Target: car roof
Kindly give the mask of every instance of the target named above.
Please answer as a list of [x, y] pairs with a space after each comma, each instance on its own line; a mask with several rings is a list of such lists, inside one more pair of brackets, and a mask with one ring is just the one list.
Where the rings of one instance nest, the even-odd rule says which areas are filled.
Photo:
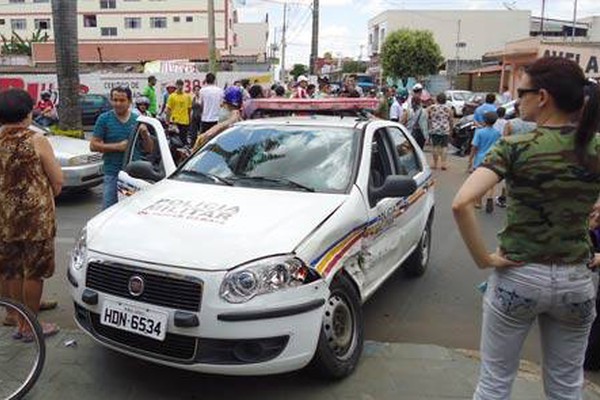
[[295, 116], [253, 119], [243, 121], [237, 124], [241, 126], [259, 126], [272, 125], [279, 126], [286, 125], [312, 127], [338, 127], [356, 129], [363, 129], [371, 120], [354, 117], [326, 116], [319, 115], [315, 115], [311, 116]]

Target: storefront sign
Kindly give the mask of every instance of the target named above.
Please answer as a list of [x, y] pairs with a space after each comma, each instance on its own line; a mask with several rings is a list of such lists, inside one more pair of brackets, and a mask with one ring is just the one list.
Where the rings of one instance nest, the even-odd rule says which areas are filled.
[[562, 45], [548, 45], [544, 44], [540, 46], [539, 56], [548, 57], [562, 57], [573, 60], [580, 65], [587, 77], [592, 78], [600, 78], [600, 47], [586, 47]]

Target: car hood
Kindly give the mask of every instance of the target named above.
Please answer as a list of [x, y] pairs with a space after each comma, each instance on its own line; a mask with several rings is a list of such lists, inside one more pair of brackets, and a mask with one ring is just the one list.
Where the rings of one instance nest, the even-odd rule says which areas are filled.
[[298, 244], [312, 232], [346, 200], [347, 194], [324, 194], [293, 191], [247, 188], [164, 180], [154, 187], [139, 193], [107, 210], [88, 223], [88, 246], [90, 250], [114, 256], [165, 265], [171, 265], [204, 270], [223, 270], [262, 257], [293, 252]]
[[89, 142], [85, 140], [61, 136], [49, 135], [48, 134], [47, 138], [50, 142], [53, 148], [56, 158], [60, 160], [92, 153], [89, 148]]

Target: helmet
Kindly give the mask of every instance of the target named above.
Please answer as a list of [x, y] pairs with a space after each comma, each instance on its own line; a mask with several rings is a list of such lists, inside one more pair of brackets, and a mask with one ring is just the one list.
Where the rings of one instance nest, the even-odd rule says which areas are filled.
[[413, 86], [412, 91], [415, 92], [423, 90], [423, 85], [419, 83], [417, 83]]
[[51, 98], [52, 96], [52, 94], [48, 91], [43, 91], [40, 95], [41, 99], [47, 100]]
[[147, 97], [143, 96], [138, 96], [135, 100], [135, 104], [138, 105], [144, 105], [148, 106], [150, 105], [150, 101]]
[[224, 102], [231, 105], [235, 107], [241, 107], [243, 99], [242, 91], [241, 91], [239, 87], [235, 86], [230, 86], [225, 90], [224, 95]]

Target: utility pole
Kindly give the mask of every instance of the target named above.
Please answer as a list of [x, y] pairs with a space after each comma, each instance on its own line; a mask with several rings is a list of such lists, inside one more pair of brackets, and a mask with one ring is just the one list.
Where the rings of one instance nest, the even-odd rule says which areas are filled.
[[282, 39], [281, 63], [280, 79], [281, 83], [285, 83], [286, 73], [285, 68], [286, 46], [286, 39], [287, 17], [287, 3], [284, 2], [283, 7], [283, 16]]
[[545, 0], [542, 0], [541, 20], [540, 31], [541, 29], [541, 35], [543, 39], [544, 37], [544, 27], [545, 9]]
[[461, 46], [462, 45], [460, 40], [461, 32], [461, 20], [460, 18], [457, 22], [457, 37], [456, 42], [455, 65], [452, 83], [452, 88], [454, 89], [456, 85], [456, 81], [458, 80], [458, 75], [460, 71], [459, 67], [460, 59], [460, 53], [459, 53]]
[[208, 10], [208, 30], [209, 52], [209, 72], [216, 73], [217, 66], [216, 53], [216, 48], [215, 25], [215, 13], [214, 0], [207, 0]]
[[576, 33], [576, 27], [577, 9], [577, 0], [574, 0], [574, 8], [573, 17], [572, 36], [572, 41], [576, 40], [575, 39]]
[[319, 0], [313, 0], [313, 14], [312, 35], [312, 39], [310, 61], [310, 71], [312, 75], [317, 75], [317, 70], [318, 46], [319, 24]]

